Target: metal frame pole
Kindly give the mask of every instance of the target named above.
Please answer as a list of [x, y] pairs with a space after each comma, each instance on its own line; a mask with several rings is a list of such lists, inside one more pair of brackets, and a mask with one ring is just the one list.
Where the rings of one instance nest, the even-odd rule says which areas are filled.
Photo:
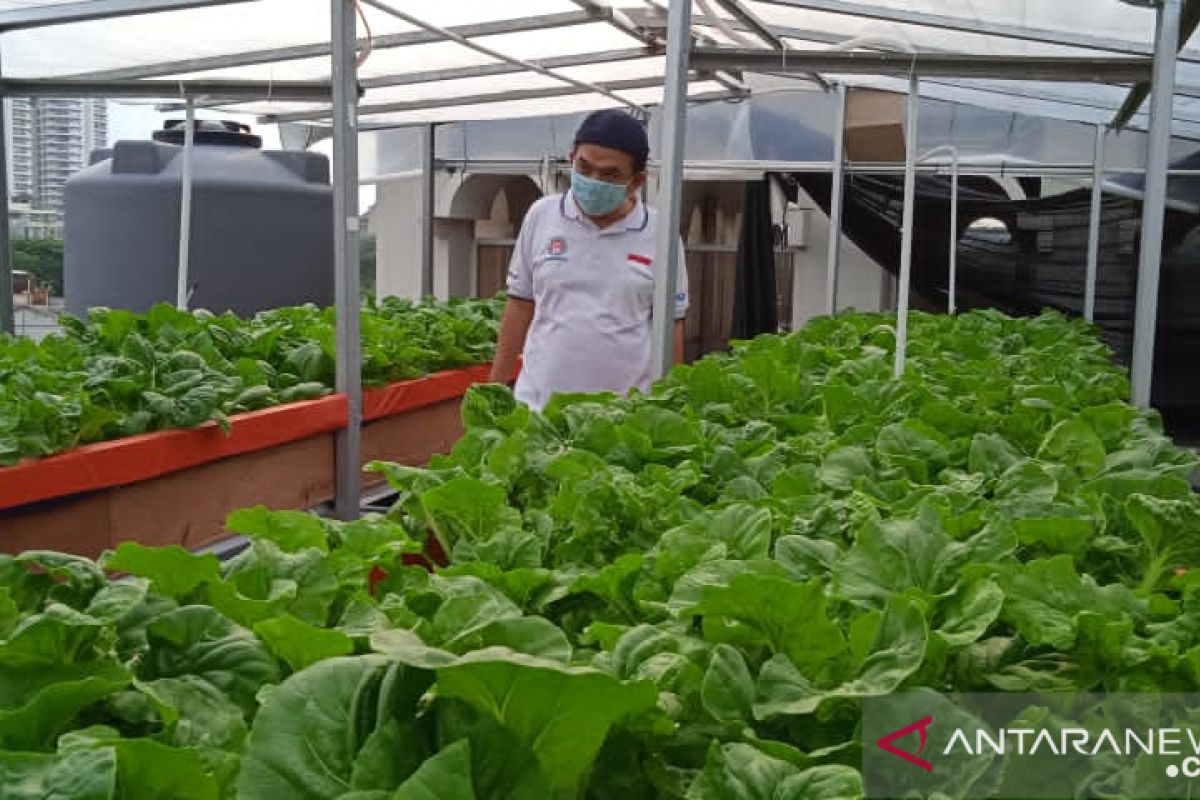
[[177, 292], [176, 305], [179, 310], [186, 311], [189, 305], [190, 255], [190, 242], [193, 193], [195, 133], [195, 104], [193, 98], [188, 97], [186, 101], [186, 111], [181, 191], [180, 222], [177, 279]]
[[837, 313], [837, 298], [844, 201], [844, 185], [845, 173], [844, 142], [847, 94], [845, 85], [840, 83], [836, 86], [836, 100], [832, 183], [831, 184], [829, 227], [827, 259], [826, 311], [830, 316]]
[[333, 137], [334, 247], [336, 321], [336, 390], [346, 395], [348, 402], [347, 426], [336, 433], [336, 480], [335, 513], [340, 520], [355, 519], [359, 514], [361, 487], [361, 433], [362, 411], [361, 375], [358, 182], [357, 117], [356, 11], [354, 0], [331, 0], [332, 81], [334, 114]]
[[436, 125], [429, 124], [424, 127], [423, 172], [421, 266], [420, 296], [424, 298], [434, 295], [434, 216], [436, 212], [435, 156], [436, 138]]
[[914, 71], [910, 76], [910, 82], [907, 109], [906, 153], [900, 272], [898, 293], [894, 374], [898, 378], [904, 374], [906, 356], [909, 301], [911, 278], [917, 149], [920, 93], [919, 77]]
[[688, 67], [691, 44], [691, 2], [670, 3], [668, 14], [667, 50], [660, 136], [659, 208], [656, 247], [652, 339], [652, 362], [656, 378], [666, 375], [673, 365], [674, 335], [674, 300], [680, 257], [680, 224], [688, 81]]
[[1181, 17], [1181, 0], [1162, 0], [1158, 14], [1151, 96], [1143, 214], [1131, 372], [1132, 378], [1132, 401], [1142, 408], [1150, 406], [1151, 398], [1164, 223], [1177, 51]]
[[1084, 317], [1089, 322], [1094, 322], [1099, 253], [1099, 246], [1106, 153], [1106, 130], [1104, 125], [1098, 123], [1096, 130], [1094, 153], [1093, 180], [1091, 198], [1085, 284]]
[[0, 333], [15, 333], [15, 314], [13, 303], [12, 259], [9, 202], [7, 131], [8, 124], [4, 114], [4, 95], [0, 95]]
[[953, 315], [957, 312], [956, 294], [957, 290], [958, 216], [959, 190], [959, 178], [960, 170], [959, 155], [957, 147], [952, 147], [951, 202], [949, 232], [949, 268], [948, 291], [948, 314]]

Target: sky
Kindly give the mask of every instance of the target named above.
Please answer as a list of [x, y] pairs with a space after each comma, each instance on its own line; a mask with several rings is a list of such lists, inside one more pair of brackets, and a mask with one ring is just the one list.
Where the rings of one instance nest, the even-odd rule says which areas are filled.
[[[165, 120], [184, 117], [184, 112], [162, 112], [157, 110], [153, 104], [133, 104], [125, 101], [119, 102], [109, 103], [109, 144], [122, 140], [148, 139], [154, 131], [160, 129]], [[263, 149], [278, 149], [280, 145], [277, 129], [272, 125], [261, 125], [252, 117], [205, 110], [197, 110], [197, 117], [201, 119], [234, 120], [249, 125], [254, 133], [263, 137]]]

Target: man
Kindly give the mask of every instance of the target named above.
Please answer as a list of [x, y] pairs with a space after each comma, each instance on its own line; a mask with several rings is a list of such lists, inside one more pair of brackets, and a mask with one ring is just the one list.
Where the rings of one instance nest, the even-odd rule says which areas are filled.
[[[491, 378], [498, 383], [511, 379], [519, 355], [525, 359], [514, 390], [518, 400], [541, 411], [555, 392], [648, 391], [653, 378], [651, 339], [657, 214], [639, 200], [649, 148], [644, 125], [622, 111], [604, 110], [588, 115], [577, 132], [572, 151], [571, 189], [566, 193], [542, 198], [529, 209], [518, 236], [508, 274], [508, 294]], [[688, 306], [687, 275], [681, 260], [674, 303], [674, 359], [679, 364], [683, 351], [683, 320]]]

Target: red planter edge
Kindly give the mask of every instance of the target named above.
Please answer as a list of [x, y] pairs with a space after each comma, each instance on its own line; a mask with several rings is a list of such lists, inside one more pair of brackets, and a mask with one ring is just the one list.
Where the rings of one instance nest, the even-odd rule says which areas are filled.
[[[231, 416], [231, 431], [226, 435], [214, 421], [192, 429], [172, 429], [91, 444], [40, 459], [29, 459], [9, 467], [0, 468], [0, 510], [66, 496], [135, 483], [233, 456], [262, 450], [344, 428], [349, 420], [348, 400], [344, 394], [333, 394], [321, 398], [278, 406]], [[471, 385], [488, 380], [491, 364], [481, 364], [363, 391], [363, 422], [367, 422], [421, 408], [463, 395]]]

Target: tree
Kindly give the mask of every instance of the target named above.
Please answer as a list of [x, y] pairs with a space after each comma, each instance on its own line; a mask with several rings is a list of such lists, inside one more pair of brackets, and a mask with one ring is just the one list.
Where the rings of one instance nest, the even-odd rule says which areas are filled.
[[63, 292], [64, 241], [57, 239], [19, 239], [12, 242], [13, 265], [14, 270], [29, 272], [40, 281], [51, 285], [53, 294], [60, 296]]

